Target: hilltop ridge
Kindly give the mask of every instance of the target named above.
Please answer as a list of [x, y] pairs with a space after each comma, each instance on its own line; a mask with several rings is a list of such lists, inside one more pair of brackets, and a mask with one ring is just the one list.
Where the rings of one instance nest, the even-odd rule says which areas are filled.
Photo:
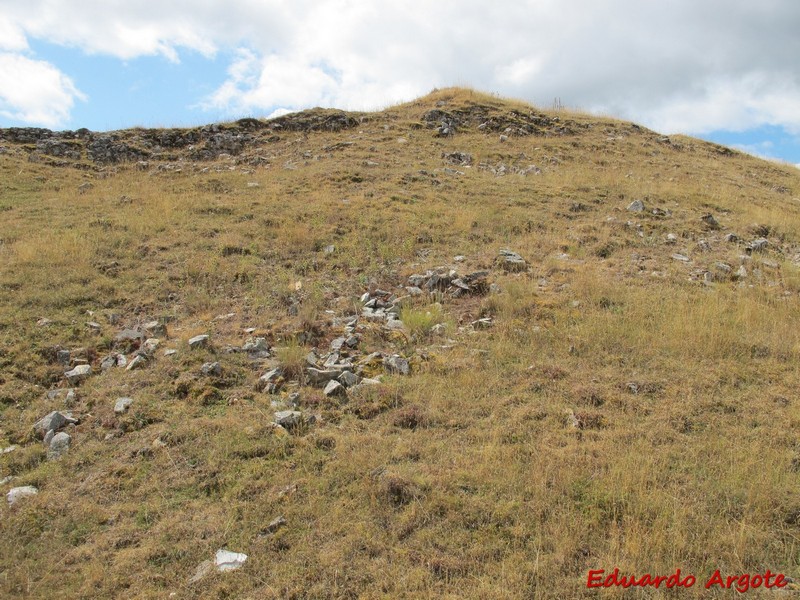
[[[560, 136], [577, 135], [593, 126], [605, 125], [623, 133], [637, 133], [666, 144], [670, 139], [633, 124], [628, 124], [620, 129], [620, 122], [561, 111], [542, 111], [523, 103], [506, 101], [467, 90], [454, 89], [436, 92], [415, 101], [381, 111], [367, 113], [315, 108], [301, 111], [270, 119], [244, 118], [230, 122], [183, 128], [136, 128], [105, 132], [94, 132], [87, 129], [72, 131], [53, 131], [42, 128], [0, 128], [0, 143], [7, 142], [6, 153], [12, 150], [26, 154], [31, 161], [43, 161], [53, 166], [70, 166], [81, 169], [125, 162], [162, 161], [171, 162], [181, 160], [208, 161], [227, 155], [237, 156], [237, 163], [256, 164], [264, 158], [253, 152], [280, 142], [282, 133], [341, 132], [374, 121], [394, 122], [404, 120], [411, 129], [423, 127], [443, 136], [479, 131], [485, 134], [495, 133], [507, 136]], [[730, 152], [723, 147], [714, 146], [720, 153]]]

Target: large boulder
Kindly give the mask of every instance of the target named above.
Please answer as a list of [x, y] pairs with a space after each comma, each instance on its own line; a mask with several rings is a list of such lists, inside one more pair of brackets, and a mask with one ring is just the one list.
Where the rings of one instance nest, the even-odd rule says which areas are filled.
[[69, 424], [77, 424], [78, 420], [72, 417], [69, 413], [65, 414], [58, 411], [53, 411], [34, 424], [34, 429], [36, 434], [40, 439], [44, 439], [48, 432], [52, 431], [56, 432]]
[[527, 263], [518, 253], [505, 249], [500, 251], [497, 262], [502, 269], [509, 272], [519, 272], [527, 270]]
[[76, 385], [90, 376], [92, 372], [91, 366], [87, 364], [81, 364], [76, 366], [71, 370], [65, 372], [65, 376], [71, 385]]
[[50, 441], [47, 452], [48, 459], [57, 459], [67, 452], [71, 443], [71, 436], [64, 432], [60, 432], [55, 434]]
[[11, 488], [7, 494], [7, 502], [11, 505], [25, 498], [38, 494], [38, 489], [33, 486], [21, 486], [19, 487]]

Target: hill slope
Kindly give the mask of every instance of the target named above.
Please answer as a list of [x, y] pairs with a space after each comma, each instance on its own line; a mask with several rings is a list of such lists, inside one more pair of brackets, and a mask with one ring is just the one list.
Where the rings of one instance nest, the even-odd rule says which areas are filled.
[[[115, 598], [564, 598], [597, 597], [586, 585], [588, 569], [669, 575], [678, 568], [704, 581], [718, 568], [724, 574], [798, 571], [800, 430], [798, 300], [800, 289], [800, 173], [696, 139], [662, 136], [634, 124], [550, 111], [453, 88], [376, 114], [313, 110], [270, 121], [247, 120], [189, 130], [133, 130], [109, 133], [0, 130], [0, 445], [2, 491], [33, 485], [39, 493], [0, 507], [0, 596]], [[221, 548], [249, 556], [241, 569], [229, 572], [197, 569]], [[33, 426], [51, 411], [69, 412], [79, 422], [54, 425], [57, 441], [41, 441], [52, 423]], [[705, 591], [700, 584], [681, 593], [693, 598]]]

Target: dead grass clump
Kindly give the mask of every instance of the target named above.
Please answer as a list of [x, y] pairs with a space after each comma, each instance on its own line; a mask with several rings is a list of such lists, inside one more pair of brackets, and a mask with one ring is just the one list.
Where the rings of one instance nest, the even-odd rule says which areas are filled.
[[418, 484], [408, 479], [398, 475], [392, 474], [388, 474], [383, 476], [381, 484], [381, 495], [395, 508], [399, 508], [411, 503], [419, 499], [423, 496], [423, 491]]
[[286, 380], [302, 380], [306, 364], [305, 359], [309, 351], [295, 339], [297, 338], [291, 338], [282, 346], [275, 348], [275, 354], [283, 370], [283, 375]]
[[350, 400], [345, 408], [346, 412], [356, 415], [360, 419], [368, 420], [373, 419], [381, 414], [393, 409], [399, 408], [403, 405], [404, 399], [397, 387], [385, 385], [373, 385], [371, 386], [363, 386], [350, 395]]
[[393, 425], [401, 428], [414, 430], [420, 427], [427, 427], [431, 424], [431, 420], [427, 411], [422, 407], [418, 405], [410, 405], [401, 408], [396, 411], [392, 418]]
[[603, 390], [596, 386], [578, 386], [573, 389], [573, 395], [577, 403], [584, 406], [601, 407], [606, 401], [606, 400]]
[[574, 415], [579, 429], [590, 430], [604, 429], [608, 426], [608, 422], [605, 416], [602, 414], [594, 412], [582, 411], [576, 411]]

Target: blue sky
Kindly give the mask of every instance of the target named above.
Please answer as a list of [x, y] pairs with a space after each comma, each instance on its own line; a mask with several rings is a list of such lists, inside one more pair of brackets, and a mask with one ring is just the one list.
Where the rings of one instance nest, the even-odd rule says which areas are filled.
[[[68, 120], [63, 123], [62, 127], [75, 129], [85, 127], [94, 130], [110, 130], [138, 126], [192, 126], [223, 118], [222, 112], [200, 107], [198, 103], [226, 80], [226, 68], [230, 59], [223, 52], [211, 58], [194, 51], [180, 51], [178, 63], [168, 60], [162, 56], [149, 56], [123, 60], [108, 55], [88, 55], [80, 49], [60, 46], [35, 39], [30, 45], [33, 56], [55, 65], [75, 82], [79, 90], [86, 96], [86, 100], [76, 102]], [[21, 120], [8, 119], [8, 124], [25, 125]]]
[[699, 135], [699, 137], [721, 144], [733, 147], [755, 155], [784, 161], [800, 166], [800, 135], [794, 135], [781, 126], [762, 126], [739, 132], [722, 130], [713, 131]]
[[568, 4], [557, 0], [442, 0], [434, 4], [423, 0], [228, 0], [224, 3], [211, 0], [81, 0], [3, 0], [0, 15], [0, 126], [44, 126], [56, 129], [110, 130], [135, 126], [188, 126], [244, 116], [263, 116], [315, 106], [370, 110], [411, 99], [438, 87], [460, 84], [549, 107], [557, 97], [567, 106], [634, 121], [661, 132], [693, 135], [764, 156], [800, 165], [800, 35], [800, 4], [794, 0], [675, 0], [667, 3], [650, 0], [572, 0]]

